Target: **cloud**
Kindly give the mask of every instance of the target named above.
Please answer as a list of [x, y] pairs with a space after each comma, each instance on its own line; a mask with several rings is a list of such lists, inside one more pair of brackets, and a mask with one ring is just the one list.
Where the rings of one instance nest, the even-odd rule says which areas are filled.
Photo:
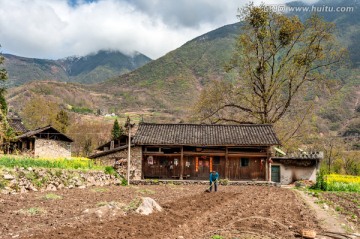
[[[179, 0], [175, 1], [165, 0], [28, 0], [15, 1], [0, 0], [0, 42], [3, 52], [29, 57], [46, 58], [55, 59], [73, 55], [85, 55], [103, 49], [119, 50], [125, 53], [130, 53], [137, 51], [155, 59], [180, 46], [193, 38], [227, 24], [237, 22], [236, 15], [239, 1], [235, 0], [220, 1], [206, 0]], [[283, 2], [274, 0], [273, 3]]]

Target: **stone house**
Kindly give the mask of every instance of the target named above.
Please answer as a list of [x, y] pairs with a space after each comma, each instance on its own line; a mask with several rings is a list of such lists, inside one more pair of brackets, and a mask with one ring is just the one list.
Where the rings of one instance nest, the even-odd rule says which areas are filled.
[[34, 130], [28, 131], [22, 134], [15, 137], [15, 141], [11, 142], [13, 152], [18, 151], [23, 154], [28, 154], [32, 156], [39, 157], [53, 158], [62, 157], [71, 157], [71, 144], [73, 140], [53, 127], [51, 125]]

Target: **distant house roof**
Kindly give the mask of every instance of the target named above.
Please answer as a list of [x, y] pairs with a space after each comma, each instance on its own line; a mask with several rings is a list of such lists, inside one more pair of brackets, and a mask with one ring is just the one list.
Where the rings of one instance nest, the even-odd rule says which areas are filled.
[[[104, 151], [97, 153], [94, 154], [88, 157], [88, 158], [93, 159], [103, 156], [105, 156], [119, 151], [124, 150], [128, 148], [128, 145], [124, 145], [124, 146], [117, 147], [113, 149]], [[132, 143], [131, 147], [135, 146]]]
[[96, 150], [103, 150], [104, 147], [106, 147], [110, 148], [111, 142], [112, 141], [114, 141], [115, 145], [116, 144], [118, 140], [125, 140], [129, 137], [128, 136], [127, 134], [125, 134], [121, 135], [118, 139], [112, 140], [111, 140], [97, 147]]
[[276, 136], [272, 126], [267, 124], [254, 124], [232, 125], [216, 125], [194, 124], [154, 124], [144, 123], [139, 125], [139, 127], [132, 141], [132, 143], [139, 145], [180, 145], [213, 146], [261, 146], [280, 145], [280, 142]]
[[49, 125], [49, 126], [44, 127], [36, 129], [36, 130], [29, 131], [23, 134], [16, 137], [16, 139], [21, 139], [31, 137], [45, 138], [49, 139], [58, 140], [69, 142], [73, 142], [73, 140], [53, 127]]
[[10, 127], [14, 129], [15, 133], [20, 134], [26, 133], [28, 130], [23, 124], [21, 118], [8, 118], [8, 122], [10, 126]]

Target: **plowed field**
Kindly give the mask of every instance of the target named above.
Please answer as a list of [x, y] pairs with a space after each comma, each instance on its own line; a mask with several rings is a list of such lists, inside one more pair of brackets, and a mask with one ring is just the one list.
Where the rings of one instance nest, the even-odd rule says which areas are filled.
[[[160, 185], [158, 186], [139, 186], [121, 187], [113, 186], [97, 188], [77, 189], [58, 191], [51, 194], [47, 192], [40, 192], [17, 195], [0, 195], [0, 238], [132, 238], [136, 239], [167, 238], [222, 238], [280, 238], [294, 238], [304, 228], [320, 230], [319, 226], [312, 211], [308, 208], [299, 195], [291, 190], [275, 187], [247, 186], [220, 186], [219, 191], [215, 193], [204, 193], [204, 186], [194, 185], [190, 186]], [[163, 207], [163, 212], [157, 212], [147, 216], [136, 214], [133, 209], [137, 206], [137, 199], [144, 196], [151, 197]]]

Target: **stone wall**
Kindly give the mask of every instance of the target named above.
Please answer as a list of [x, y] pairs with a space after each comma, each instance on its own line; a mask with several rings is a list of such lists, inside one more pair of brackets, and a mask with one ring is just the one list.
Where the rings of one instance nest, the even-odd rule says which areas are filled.
[[71, 147], [69, 146], [69, 142], [54, 140], [36, 138], [35, 143], [34, 156], [48, 158], [69, 157], [71, 157]]
[[[127, 178], [127, 166], [128, 150], [127, 148], [104, 156], [102, 156], [95, 159], [94, 160], [97, 165], [98, 164], [110, 166], [115, 166], [119, 174], [125, 178]], [[133, 180], [140, 180], [142, 177], [142, 147], [140, 146], [133, 146], [135, 147], [131, 147], [130, 174], [130, 179]]]
[[6, 194], [26, 193], [32, 191], [55, 191], [65, 189], [80, 188], [80, 189], [92, 186], [101, 186], [114, 184], [115, 185], [122, 185], [122, 180], [114, 175], [105, 174], [103, 171], [90, 171], [86, 172], [74, 170], [53, 169], [35, 168], [30, 168], [0, 169], [0, 192]]

